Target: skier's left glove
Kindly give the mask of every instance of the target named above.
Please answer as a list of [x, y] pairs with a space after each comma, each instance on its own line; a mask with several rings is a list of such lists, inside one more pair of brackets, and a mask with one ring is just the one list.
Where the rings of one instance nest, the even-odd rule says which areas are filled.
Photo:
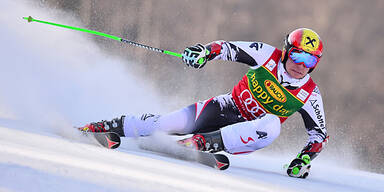
[[186, 62], [186, 65], [196, 68], [201, 68], [206, 64], [207, 60], [206, 56], [210, 53], [209, 52], [204, 45], [200, 44], [196, 44], [198, 45], [188, 47], [185, 49], [182, 55], [182, 59], [185, 64]]
[[301, 178], [305, 179], [309, 174], [310, 168], [311, 167], [310, 162], [311, 160], [309, 155], [307, 154], [299, 154], [290, 164], [287, 170], [287, 174], [292, 177]]

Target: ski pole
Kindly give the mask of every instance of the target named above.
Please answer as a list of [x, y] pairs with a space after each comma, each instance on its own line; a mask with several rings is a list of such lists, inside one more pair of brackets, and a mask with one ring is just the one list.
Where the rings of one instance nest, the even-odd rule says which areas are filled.
[[112, 35], [96, 31], [86, 29], [70, 26], [55, 23], [39, 20], [35, 19], [30, 16], [28, 17], [22, 17], [29, 22], [36, 22], [51, 25], [59, 27], [66, 28], [70, 29], [84, 32], [89, 33], [96, 35], [101, 36], [115, 40], [139, 47], [147, 49], [153, 51], [165, 54], [174, 56], [182, 58], [181, 57], [183, 56], [179, 53], [173, 52], [172, 51], [164, 50], [146, 45], [142, 44], [132, 41], [125, 39]]

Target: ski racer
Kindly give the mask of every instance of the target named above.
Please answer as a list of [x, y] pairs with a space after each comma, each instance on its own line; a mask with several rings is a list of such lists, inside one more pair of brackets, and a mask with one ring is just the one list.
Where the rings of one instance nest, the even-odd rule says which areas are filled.
[[292, 177], [305, 178], [309, 175], [310, 162], [321, 152], [328, 140], [322, 98], [318, 87], [309, 75], [317, 66], [322, 55], [323, 44], [318, 34], [311, 29], [299, 28], [290, 33], [285, 37], [283, 51], [262, 42], [226, 41], [215, 41], [206, 45], [198, 44], [185, 49], [182, 56], [183, 62], [190, 67], [201, 69], [208, 61], [220, 59], [242, 63], [250, 66], [249, 70], [234, 88], [231, 93], [220, 95], [191, 105], [174, 112], [164, 115], [145, 114], [140, 117], [130, 116], [123, 116], [112, 120], [88, 124], [80, 129], [84, 131], [101, 132], [112, 131], [117, 133], [122, 137], [134, 137], [151, 135], [155, 131], [163, 131], [170, 134], [180, 135], [193, 134], [190, 138], [180, 140], [179, 143], [202, 151], [213, 152], [224, 151], [231, 154], [240, 154], [249, 153], [268, 146], [278, 137], [282, 123], [295, 112], [299, 112], [303, 119], [309, 138], [307, 144], [292, 161], [287, 170], [287, 174]]

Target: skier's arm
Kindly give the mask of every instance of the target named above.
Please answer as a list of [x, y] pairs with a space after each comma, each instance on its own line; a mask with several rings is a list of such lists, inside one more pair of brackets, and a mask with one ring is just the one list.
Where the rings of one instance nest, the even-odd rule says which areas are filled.
[[300, 156], [304, 156], [302, 155], [308, 154], [311, 160], [312, 160], [321, 152], [328, 140], [325, 119], [325, 115], [324, 111], [322, 97], [317, 86], [312, 93], [309, 99], [299, 111], [302, 116], [309, 138], [307, 144], [303, 149], [299, 155]]
[[207, 60], [217, 60], [215, 59], [225, 60], [243, 63], [248, 65], [252, 67], [257, 67], [265, 63], [269, 58], [275, 49], [275, 47], [269, 45], [261, 42], [232, 41], [215, 41], [205, 45], [205, 46], [209, 52], [207, 56]]
[[310, 162], [321, 152], [328, 140], [327, 132], [325, 125], [325, 118], [322, 99], [319, 91], [317, 86], [312, 93], [309, 99], [299, 111], [303, 117], [304, 123], [308, 133], [309, 137], [307, 144], [290, 164], [287, 170], [287, 174], [292, 177], [305, 178], [308, 176], [311, 165]]

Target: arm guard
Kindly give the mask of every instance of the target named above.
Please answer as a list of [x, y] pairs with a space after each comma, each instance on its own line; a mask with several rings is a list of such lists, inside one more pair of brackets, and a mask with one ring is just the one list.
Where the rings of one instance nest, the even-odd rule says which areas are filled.
[[325, 114], [324, 112], [322, 98], [317, 86], [312, 93], [308, 101], [304, 105], [298, 112], [302, 115], [307, 132], [309, 136], [308, 142], [299, 155], [300, 157], [305, 154], [308, 154], [312, 160], [321, 152], [325, 145], [328, 141], [325, 119]]

